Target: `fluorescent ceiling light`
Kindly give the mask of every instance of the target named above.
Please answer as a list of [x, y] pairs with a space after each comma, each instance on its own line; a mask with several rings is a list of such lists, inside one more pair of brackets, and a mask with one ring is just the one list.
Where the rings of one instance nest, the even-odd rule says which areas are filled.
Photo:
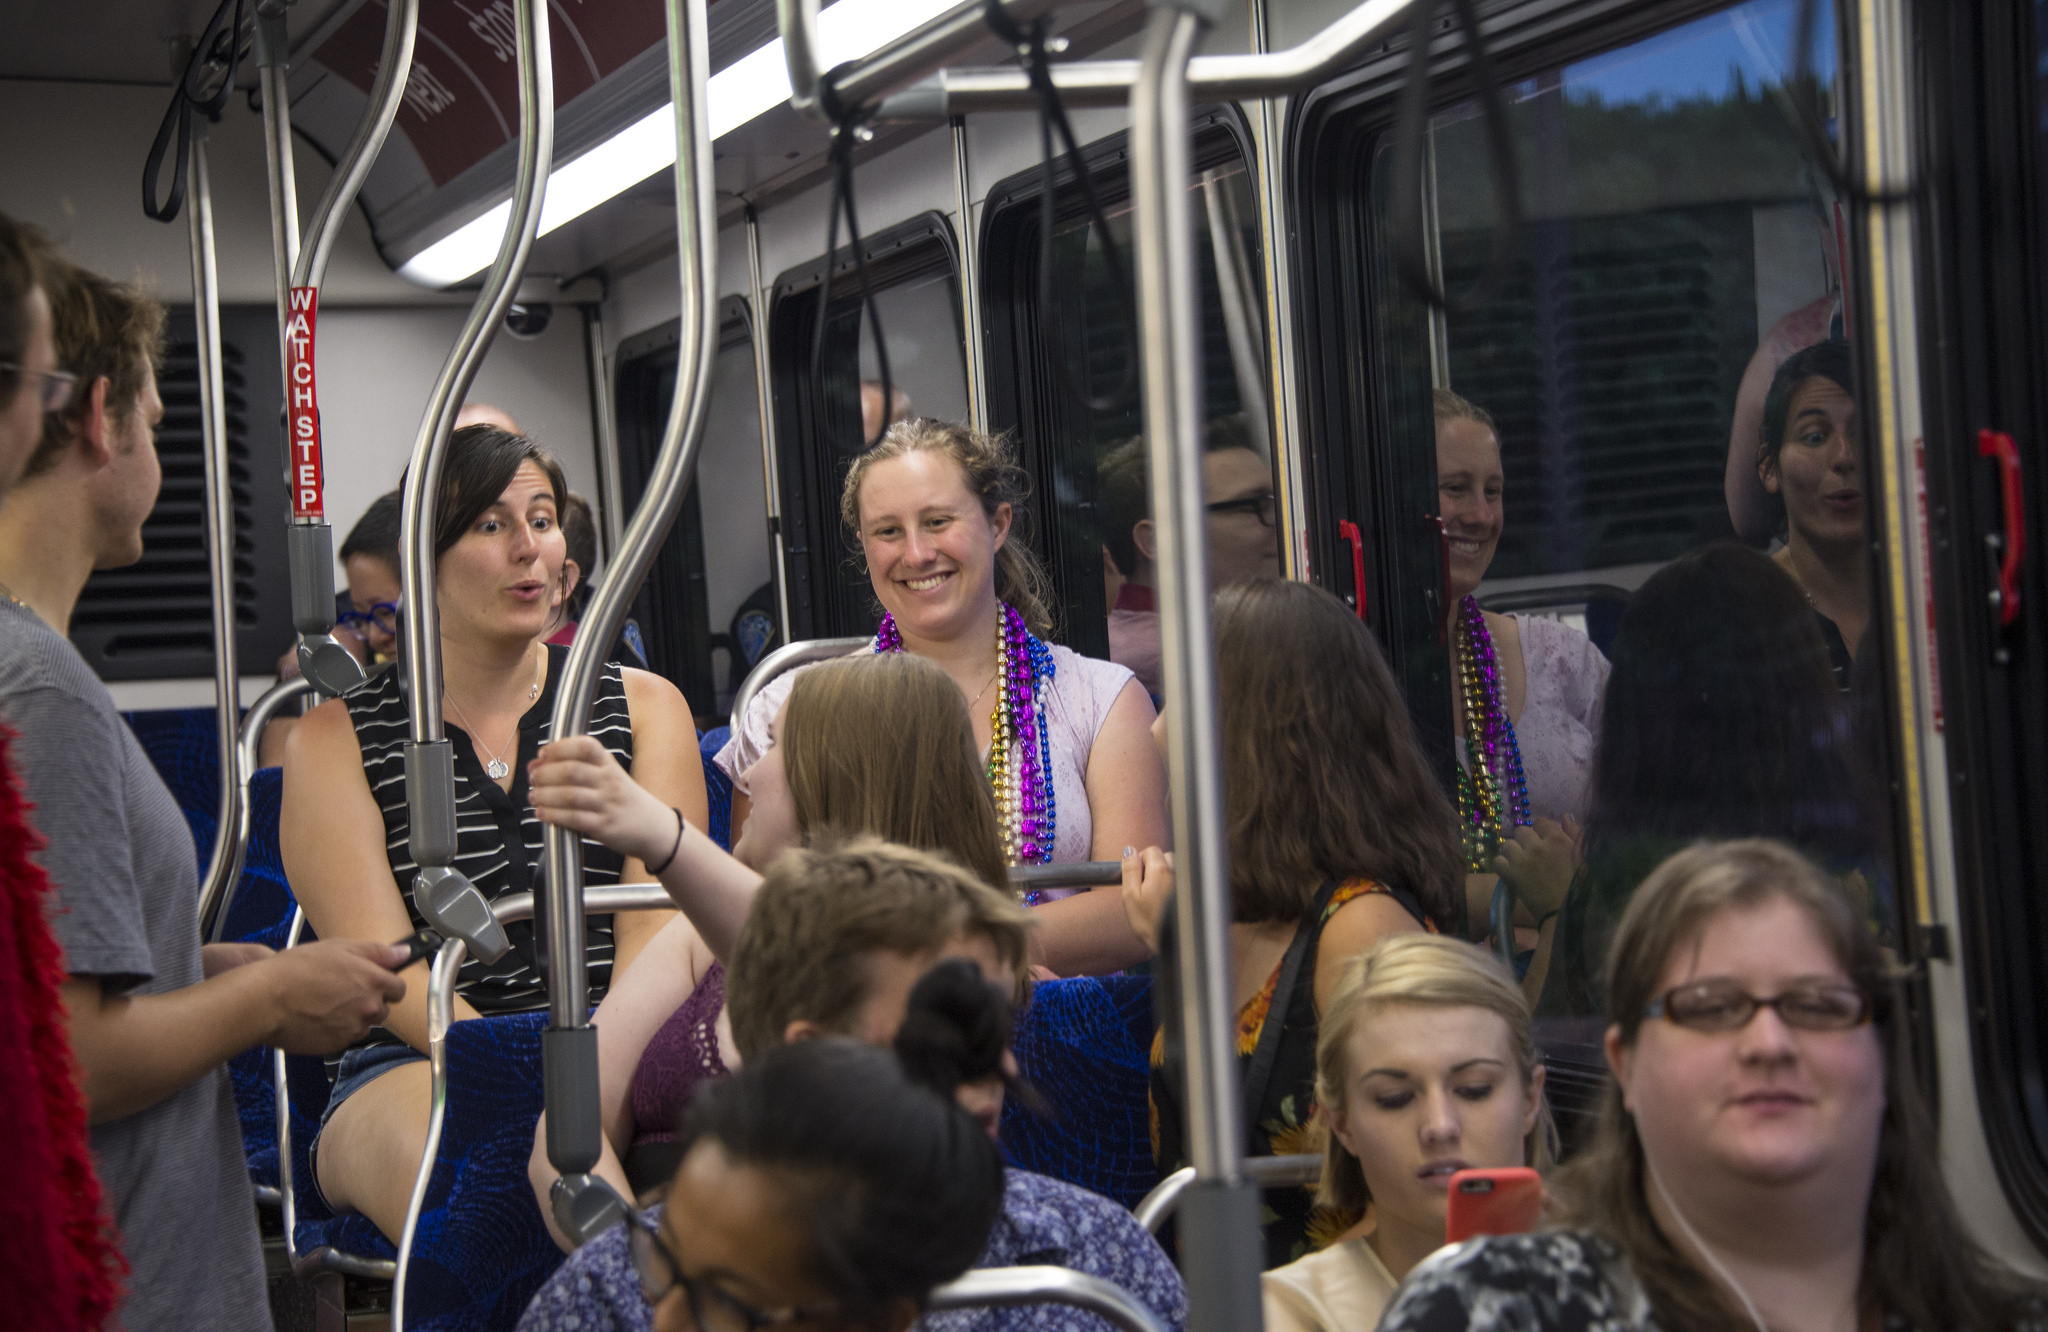
[[[676, 162], [673, 105], [666, 104], [573, 160], [553, 168], [546, 185], [538, 231], [543, 236]], [[838, 0], [818, 16], [820, 64], [825, 68], [863, 57], [953, 7], [957, 0]], [[783, 41], [778, 37], [712, 77], [707, 92], [710, 136], [714, 141], [791, 97]], [[441, 288], [466, 280], [485, 269], [495, 257], [511, 215], [509, 198], [425, 249], [399, 268], [399, 275], [422, 286]]]

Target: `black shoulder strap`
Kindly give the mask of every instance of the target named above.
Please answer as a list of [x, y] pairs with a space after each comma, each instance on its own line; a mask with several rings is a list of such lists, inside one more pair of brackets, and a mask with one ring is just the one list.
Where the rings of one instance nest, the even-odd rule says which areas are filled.
[[1317, 892], [1309, 912], [1300, 922], [1282, 962], [1272, 1001], [1262, 1025], [1258, 1041], [1244, 1076], [1243, 1087], [1245, 1112], [1248, 1118], [1256, 1116], [1269, 1085], [1288, 1011], [1292, 1006], [1294, 990], [1306, 959], [1312, 954], [1322, 926], [1324, 913], [1339, 884], [1334, 878], [1325, 882]]

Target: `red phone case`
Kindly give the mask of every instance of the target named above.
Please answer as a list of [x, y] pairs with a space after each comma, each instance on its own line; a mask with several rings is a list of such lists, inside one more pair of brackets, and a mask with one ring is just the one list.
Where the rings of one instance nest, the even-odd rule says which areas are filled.
[[1542, 1205], [1542, 1180], [1536, 1171], [1525, 1166], [1461, 1170], [1449, 1178], [1446, 1243], [1456, 1243], [1478, 1235], [1500, 1235], [1522, 1233], [1537, 1227]]

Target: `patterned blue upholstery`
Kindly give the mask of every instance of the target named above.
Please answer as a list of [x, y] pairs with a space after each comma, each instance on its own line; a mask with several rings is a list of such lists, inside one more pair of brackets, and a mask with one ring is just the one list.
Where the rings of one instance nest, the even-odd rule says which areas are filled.
[[[509, 1327], [563, 1257], [548, 1236], [528, 1184], [526, 1166], [542, 1104], [540, 1037], [548, 1016], [543, 1012], [461, 1022], [450, 1032], [448, 1110], [440, 1153], [422, 1216], [408, 1296], [408, 1323], [414, 1328], [448, 1331]], [[333, 1217], [312, 1188], [308, 1150], [331, 1089], [323, 1060], [296, 1056], [286, 1059], [292, 1118], [292, 1165], [299, 1217], [294, 1239], [301, 1254], [323, 1245], [361, 1256], [395, 1258], [395, 1247], [361, 1216]], [[294, 905], [276, 844], [282, 770], [265, 769], [251, 783], [252, 836], [242, 883], [230, 908], [227, 937], [282, 946]], [[261, 1183], [278, 1182], [269, 1050], [261, 1047], [230, 1063], [252, 1178]]]
[[1062, 979], [1039, 984], [1017, 1023], [1015, 1047], [1023, 1079], [1038, 1090], [1049, 1108], [1041, 1119], [1014, 1097], [1007, 1099], [1000, 1138], [1012, 1165], [1050, 1175], [1133, 1207], [1158, 1181], [1150, 1139], [1149, 1056], [1153, 1025], [1150, 977], [1112, 976]]
[[220, 758], [215, 710], [211, 707], [133, 711], [122, 715], [185, 814], [197, 847], [197, 873], [202, 874], [210, 858], [218, 824]]
[[733, 789], [731, 781], [712, 759], [725, 744], [730, 734], [730, 726], [719, 726], [700, 736], [700, 751], [709, 805], [709, 826], [707, 832], [720, 847], [730, 850], [731, 840], [730, 826]]

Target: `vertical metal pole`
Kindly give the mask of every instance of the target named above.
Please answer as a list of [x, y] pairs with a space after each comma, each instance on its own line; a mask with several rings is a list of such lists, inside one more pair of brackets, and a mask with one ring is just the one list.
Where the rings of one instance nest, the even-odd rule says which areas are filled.
[[1203, 172], [1201, 188], [1213, 262], [1218, 278], [1219, 298], [1239, 401], [1255, 450], [1271, 464], [1270, 412], [1261, 362], [1263, 330], [1258, 327], [1247, 264], [1243, 260], [1236, 211], [1215, 171]]
[[[718, 344], [716, 191], [708, 129], [709, 49], [705, 0], [667, 0], [668, 49], [677, 146], [675, 173], [680, 293], [676, 395], [645, 494], [586, 611], [558, 685], [550, 733], [560, 738], [586, 733], [602, 656], [623, 621], [630, 598], [646, 575], [687, 494], [705, 425]], [[580, 837], [553, 825], [545, 832], [545, 892], [536, 900], [547, 951], [551, 1022], [543, 1037], [548, 1159], [559, 1176], [551, 1190], [551, 1210], [561, 1231], [581, 1243], [623, 1217], [626, 1202], [590, 1172], [600, 1159], [602, 1133], [597, 1074], [597, 1030], [589, 1023]]]
[[195, 115], [189, 151], [189, 220], [194, 315], [203, 431], [206, 522], [211, 583], [217, 734], [220, 772], [219, 815], [212, 855], [200, 891], [201, 938], [210, 937], [214, 919], [231, 884], [239, 878], [246, 849], [236, 835], [243, 791], [239, 771], [239, 679], [237, 658], [234, 565], [234, 502], [227, 430], [219, 326], [219, 298], [208, 162], [208, 122]]
[[1131, 162], [1142, 355], [1143, 419], [1161, 547], [1158, 564], [1170, 780], [1179, 890], [1176, 894], [1180, 1023], [1185, 1045], [1187, 1141], [1197, 1177], [1180, 1212], [1180, 1242], [1192, 1332], [1239, 1332], [1260, 1327], [1258, 1198], [1242, 1171], [1244, 1130], [1234, 1037], [1227, 930], [1231, 917], [1216, 671], [1209, 603], [1201, 447], [1201, 328], [1191, 199], [1192, 143], [1186, 68], [1206, 24], [1201, 13], [1156, 4], [1148, 17], [1131, 104]]
[[[1427, 271], [1439, 292], [1443, 290], [1443, 273], [1436, 145], [1434, 129], [1425, 118], [1422, 144], [1423, 232], [1424, 254]], [[1449, 366], [1447, 310], [1441, 306], [1432, 306], [1427, 314], [1432, 388], [1452, 388]]]
[[782, 526], [776, 431], [773, 412], [772, 368], [769, 341], [769, 294], [763, 284], [757, 214], [750, 204], [744, 212], [749, 267], [751, 336], [755, 362], [764, 483], [781, 640], [785, 645], [792, 641], [787, 584], [784, 531]]
[[987, 433], [989, 426], [985, 375], [978, 244], [969, 162], [965, 119], [957, 116], [951, 120], [950, 133], [955, 177], [965, 364], [969, 424], [976, 432]]
[[[1271, 432], [1276, 493], [1279, 500], [1285, 574], [1303, 581], [1310, 577], [1304, 460], [1300, 448], [1294, 298], [1283, 220], [1286, 214], [1283, 138], [1287, 99], [1277, 97], [1260, 99], [1255, 126], [1257, 193], [1271, 373]], [[1271, 49], [1268, 0], [1249, 0], [1253, 49], [1262, 54]]]
[[402, 639], [411, 724], [405, 764], [410, 826], [409, 850], [418, 868], [412, 900], [425, 918], [446, 936], [464, 938], [473, 954], [494, 962], [510, 946], [478, 889], [452, 866], [456, 843], [452, 754], [443, 729], [441, 648], [434, 578], [434, 536], [439, 484], [455, 416], [515, 294], [537, 230], [554, 147], [554, 104], [548, 10], [544, 0], [514, 0], [520, 120], [517, 166], [510, 214], [497, 256], [433, 388], [406, 473], [402, 499], [401, 579], [408, 626]]
[[289, 292], [300, 246], [300, 236], [289, 106], [286, 13], [259, 7], [254, 31], [263, 119], [266, 166], [270, 195], [275, 299], [279, 322], [280, 365], [284, 358], [284, 331], [290, 317]]
[[[598, 529], [603, 541], [603, 554], [607, 562], [620, 545], [624, 509], [618, 442], [616, 409], [606, 350], [606, 335], [600, 302], [583, 305], [601, 511]], [[586, 583], [594, 576], [595, 570], [580, 571]]]

